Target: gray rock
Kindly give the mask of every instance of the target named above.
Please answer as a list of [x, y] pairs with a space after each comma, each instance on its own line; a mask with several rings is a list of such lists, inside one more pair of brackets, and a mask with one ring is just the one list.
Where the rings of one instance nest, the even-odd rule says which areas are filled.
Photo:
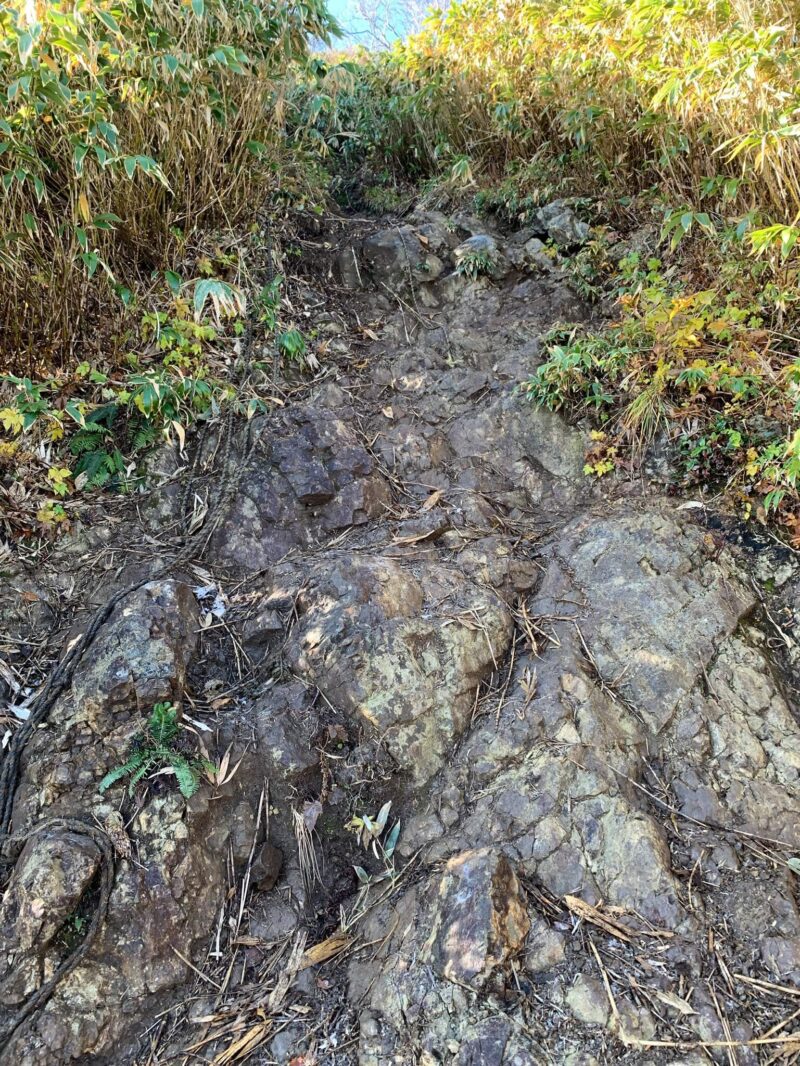
[[456, 247], [452, 252], [452, 259], [457, 268], [461, 264], [473, 261], [478, 264], [474, 269], [474, 273], [478, 274], [485, 273], [497, 278], [504, 277], [508, 272], [508, 262], [501, 252], [495, 239], [487, 234], [481, 233], [468, 238]]
[[410, 287], [417, 276], [424, 273], [424, 249], [413, 227], [406, 225], [382, 230], [367, 237], [362, 246], [362, 259], [371, 278], [379, 285], [383, 284], [394, 291], [404, 291]]
[[549, 273], [558, 268], [560, 261], [558, 256], [548, 252], [547, 246], [540, 240], [534, 237], [529, 240], [524, 246], [524, 262], [529, 265], [534, 266], [545, 273]]
[[451, 222], [441, 212], [416, 209], [409, 218], [421, 243], [426, 250], [444, 259], [448, 257], [450, 251], [460, 242], [460, 238], [457, 226]]
[[312, 402], [277, 416], [277, 425], [261, 423], [253, 427], [253, 434], [263, 433], [263, 449], [257, 450], [226, 520], [212, 542], [217, 558], [246, 570], [258, 570], [283, 558], [293, 547], [308, 546], [334, 530], [365, 523], [382, 513], [389, 498], [388, 486], [376, 470], [374, 462], [345, 421], [331, 410]]
[[585, 243], [589, 237], [590, 227], [585, 223], [579, 220], [572, 209], [562, 200], [558, 200], [541, 208], [537, 213], [537, 221], [542, 227], [550, 238], [561, 248], [571, 248]]
[[357, 252], [355, 248], [348, 246], [339, 251], [336, 258], [336, 273], [341, 284], [348, 290], [357, 290], [363, 288], [363, 280]]
[[576, 1019], [585, 1025], [607, 1025], [610, 1015], [610, 1006], [605, 990], [601, 981], [597, 978], [579, 974], [575, 982], [566, 994], [565, 999], [566, 1004]]
[[421, 582], [389, 558], [353, 556], [333, 559], [313, 574], [301, 599], [302, 616], [287, 645], [287, 656], [295, 671], [321, 688], [329, 702], [372, 728], [385, 742], [393, 756], [418, 784], [430, 779], [441, 767], [454, 741], [464, 732], [472, 710], [475, 689], [486, 673], [498, 664], [507, 648], [511, 632], [510, 616], [501, 601], [484, 590], [457, 579], [441, 590], [452, 604], [446, 614], [423, 609], [427, 597], [441, 576], [429, 571]]
[[565, 959], [565, 938], [563, 934], [552, 928], [542, 919], [538, 918], [533, 921], [529, 935], [524, 959], [526, 968], [530, 973], [537, 974], [544, 973], [559, 965]]

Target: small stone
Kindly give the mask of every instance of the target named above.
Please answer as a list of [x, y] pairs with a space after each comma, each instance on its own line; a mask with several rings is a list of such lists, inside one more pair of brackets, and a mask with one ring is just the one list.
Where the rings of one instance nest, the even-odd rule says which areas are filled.
[[277, 942], [293, 932], [299, 926], [299, 918], [292, 906], [279, 897], [280, 893], [274, 893], [266, 899], [258, 915], [250, 919], [250, 931], [252, 935], [259, 938], [267, 943]]
[[251, 872], [251, 880], [258, 891], [267, 892], [273, 888], [277, 881], [283, 865], [283, 854], [279, 849], [267, 841], [258, 852], [254, 860]]
[[617, 1005], [618, 1017], [611, 1016], [608, 1023], [610, 1031], [621, 1037], [631, 1037], [635, 1040], [646, 1041], [654, 1040], [656, 1033], [656, 1024], [652, 1014], [646, 1007], [641, 1007], [627, 1001], [619, 1001]]
[[445, 978], [477, 988], [482, 987], [492, 972], [522, 946], [530, 926], [519, 882], [508, 859], [502, 854], [488, 848], [462, 852], [447, 863], [438, 891], [438, 914], [434, 924], [434, 936], [430, 948], [434, 968]]
[[269, 1045], [271, 1056], [282, 1066], [295, 1056], [299, 1055], [305, 1046], [306, 1040], [306, 1034], [302, 1026], [295, 1024], [289, 1026], [277, 1034]]
[[584, 1051], [578, 1049], [568, 1052], [562, 1060], [561, 1066], [601, 1066], [596, 1057]]
[[340, 281], [345, 288], [351, 290], [361, 289], [363, 283], [356, 250], [352, 247], [346, 247], [339, 252], [336, 259], [336, 271]]
[[379, 1026], [377, 1020], [371, 1012], [362, 1012], [359, 1022], [362, 1035], [369, 1038], [373, 1038], [379, 1036]]
[[254, 617], [247, 620], [242, 627], [242, 638], [247, 645], [254, 648], [263, 648], [273, 639], [284, 632], [283, 621], [279, 613], [275, 610], [268, 607], [258, 612]]
[[564, 960], [565, 954], [565, 939], [563, 935], [550, 927], [543, 919], [536, 918], [532, 924], [528, 939], [528, 944], [524, 959], [526, 968], [530, 973], [537, 974], [546, 972], [556, 966]]
[[607, 997], [602, 984], [597, 978], [579, 974], [573, 986], [567, 991], [565, 999], [568, 1007], [577, 1020], [588, 1025], [607, 1025], [609, 1017], [609, 1006]]
[[511, 1025], [505, 1018], [495, 1017], [484, 1020], [477, 1025], [474, 1034], [469, 1036], [460, 1045], [456, 1044], [454, 1049], [458, 1053], [454, 1066], [486, 1066], [505, 1062], [504, 1055], [511, 1031]]

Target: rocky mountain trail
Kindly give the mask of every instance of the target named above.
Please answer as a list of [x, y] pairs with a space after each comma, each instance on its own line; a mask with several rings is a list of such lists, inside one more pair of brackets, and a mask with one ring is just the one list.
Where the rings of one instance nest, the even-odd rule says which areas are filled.
[[[17, 1026], [18, 1013], [86, 934], [102, 860], [90, 840], [55, 824], [30, 837], [14, 863], [0, 906], [0, 1062], [59, 1063], [275, 1062], [306, 1066], [502, 1066], [791, 1062], [799, 1050], [794, 1013], [800, 988], [800, 744], [797, 622], [800, 615], [800, 567], [795, 553], [744, 530], [731, 516], [642, 477], [591, 480], [583, 473], [590, 429], [533, 404], [518, 388], [541, 361], [543, 338], [556, 324], [593, 322], [610, 312], [577, 295], [563, 259], [589, 232], [566, 201], [554, 202], [514, 234], [472, 216], [417, 210], [403, 220], [340, 220], [307, 240], [301, 266], [303, 314], [329, 357], [310, 386], [275, 384], [281, 400], [233, 439], [237, 494], [203, 557], [145, 584], [115, 607], [24, 755], [13, 805], [12, 830], [24, 833], [47, 819], [79, 818], [106, 831], [117, 855], [107, 914], [96, 939], [39, 1010]], [[79, 635], [91, 608], [166, 561], [186, 500], [187, 459], [166, 450], [152, 466], [151, 491], [133, 506], [103, 506], [38, 567], [4, 560], [0, 608], [0, 692], [8, 737], [52, 658]], [[182, 710], [181, 755], [205, 760], [193, 795], [183, 796], [167, 761], [159, 773], [97, 791], [102, 779], [142, 747], [151, 708], [166, 702]], [[199, 530], [222, 480], [219, 427], [194, 447], [190, 518]]]

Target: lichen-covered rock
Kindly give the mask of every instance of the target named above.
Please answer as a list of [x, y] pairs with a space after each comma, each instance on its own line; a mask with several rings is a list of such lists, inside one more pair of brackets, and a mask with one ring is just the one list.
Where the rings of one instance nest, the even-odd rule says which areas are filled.
[[129, 714], [132, 708], [147, 715], [155, 703], [181, 701], [188, 664], [196, 646], [199, 614], [196, 600], [186, 584], [169, 580], [147, 584], [120, 603], [76, 669], [72, 684], [72, 695], [77, 718], [95, 733], [103, 734], [113, 727], [116, 712]]
[[[185, 960], [206, 940], [227, 886], [227, 851], [240, 863], [248, 857], [255, 828], [255, 807], [262, 779], [246, 761], [213, 801], [206, 783], [189, 802], [166, 785], [157, 786], [126, 826], [133, 845], [129, 857], [119, 857], [106, 920], [85, 958], [58, 986], [46, 1006], [36, 1014], [33, 1026], [15, 1036], [7, 1052], [34, 1066], [52, 1066], [116, 1054], [138, 1030], [141, 1019], [191, 972]], [[47, 727], [36, 731], [26, 751], [13, 811], [13, 829], [20, 832], [53, 815], [74, 815], [103, 822], [119, 803], [123, 784], [101, 798], [96, 789], [102, 775], [125, 760], [155, 701], [182, 700], [187, 668], [197, 643], [198, 611], [190, 589], [176, 581], [159, 581], [137, 590], [117, 606], [76, 670], [72, 688], [53, 708]], [[20, 855], [2, 908], [3, 960], [12, 963], [4, 988], [13, 1002], [35, 991], [69, 949], [53, 936], [66, 918], [78, 911], [96, 870], [99, 856], [91, 842], [72, 832], [32, 836]]]
[[53, 830], [30, 838], [19, 856], [10, 882], [0, 904], [0, 1003], [6, 1006], [21, 1003], [41, 982], [43, 973], [54, 965], [48, 953], [54, 938], [66, 921], [76, 913], [81, 899], [99, 868], [100, 854], [96, 844], [89, 838], [63, 830]]
[[[226, 890], [226, 855], [232, 822], [231, 812], [241, 794], [241, 785], [221, 800], [212, 801], [204, 789], [188, 805], [177, 792], [151, 798], [129, 829], [136, 842], [136, 860], [119, 860], [107, 918], [86, 958], [59, 984], [46, 1006], [37, 1014], [33, 1026], [13, 1039], [7, 1053], [21, 1055], [27, 1066], [60, 1066], [73, 1060], [86, 1061], [118, 1054], [139, 1030], [141, 1021], [173, 991], [184, 983], [191, 972], [185, 961], [206, 941]], [[51, 880], [44, 907], [59, 902], [57, 882]], [[247, 853], [239, 853], [237, 861], [243, 862]]]
[[[332, 705], [355, 717], [381, 737], [400, 766], [420, 784], [437, 772], [468, 724], [477, 686], [489, 670], [498, 668], [511, 636], [510, 613], [497, 597], [460, 579], [423, 569], [418, 577], [388, 558], [344, 556], [334, 558], [316, 571], [300, 598], [301, 617], [290, 638], [286, 653], [294, 668], [320, 688]], [[425, 604], [436, 602], [435, 610]]]

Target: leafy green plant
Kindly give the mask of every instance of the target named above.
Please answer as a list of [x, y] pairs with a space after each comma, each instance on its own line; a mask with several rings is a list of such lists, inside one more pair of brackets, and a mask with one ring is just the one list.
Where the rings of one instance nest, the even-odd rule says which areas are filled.
[[294, 328], [279, 334], [276, 339], [276, 343], [279, 351], [283, 358], [289, 361], [298, 363], [302, 362], [307, 351], [307, 347], [305, 339], [302, 333], [298, 330]]
[[345, 828], [354, 833], [365, 850], [372, 850], [374, 855], [383, 865], [383, 870], [378, 874], [371, 875], [360, 865], [353, 866], [362, 887], [367, 887], [394, 877], [394, 854], [400, 833], [401, 825], [399, 819], [389, 832], [384, 835], [387, 825], [392, 803], [388, 800], [374, 818], [365, 814], [354, 816]]
[[98, 786], [100, 792], [104, 792], [121, 779], [130, 777], [128, 790], [131, 794], [135, 786], [150, 772], [163, 768], [171, 769], [176, 778], [180, 792], [188, 799], [198, 790], [201, 772], [215, 770], [211, 763], [196, 757], [188, 757], [175, 748], [175, 742], [181, 731], [178, 708], [170, 703], [159, 703], [154, 705], [144, 734], [126, 762], [114, 768], [105, 775]]
[[594, 302], [604, 295], [614, 271], [609, 258], [608, 242], [602, 235], [591, 240], [574, 255], [566, 259], [565, 267], [571, 278], [574, 288], [586, 300]]
[[[800, 543], [800, 433], [796, 428], [800, 404], [798, 359], [790, 357], [791, 345], [764, 328], [764, 318], [771, 296], [770, 285], [758, 286], [758, 271], [726, 271], [719, 287], [693, 291], [687, 282], [653, 258], [643, 265], [637, 255], [622, 261], [616, 283], [621, 319], [597, 332], [561, 329], [549, 335], [545, 361], [522, 387], [536, 404], [590, 416], [603, 430], [593, 431], [585, 468], [588, 475], [603, 476], [620, 463], [637, 459], [662, 430], [673, 445], [678, 483], [687, 487], [723, 487], [739, 503], [743, 516], [778, 522], [794, 543]], [[729, 278], [736, 279], [744, 291], [728, 291]]]
[[483, 276], [491, 276], [494, 266], [492, 258], [488, 253], [477, 250], [469, 250], [459, 260], [456, 267], [456, 274], [474, 281]]
[[[226, 226], [253, 214], [266, 197], [289, 194], [319, 179], [304, 168], [305, 154], [315, 147], [298, 125], [293, 141], [286, 140], [281, 101], [295, 69], [308, 61], [308, 38], [328, 39], [337, 26], [321, 0], [265, 6], [239, 0], [96, 0], [92, 3], [8, 1], [0, 7], [0, 189], [0, 334], [4, 365], [36, 367], [45, 355], [50, 365], [66, 365], [81, 339], [90, 343], [100, 321], [108, 340], [153, 266], [170, 276], [191, 235], [223, 221]], [[221, 308], [236, 296], [229, 282], [209, 279], [196, 285], [194, 302], [214, 301]]]

